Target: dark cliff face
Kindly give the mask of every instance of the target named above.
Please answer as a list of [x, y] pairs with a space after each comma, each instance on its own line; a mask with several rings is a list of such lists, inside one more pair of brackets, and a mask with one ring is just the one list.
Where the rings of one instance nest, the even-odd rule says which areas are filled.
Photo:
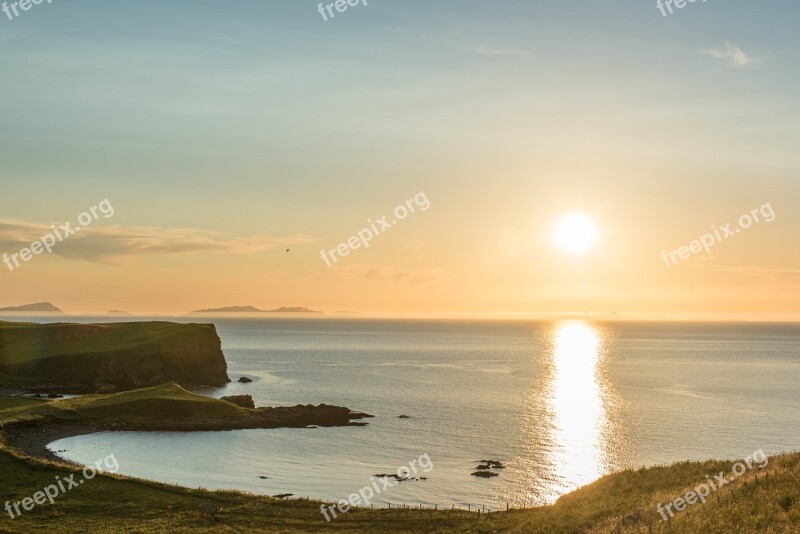
[[109, 392], [176, 382], [184, 386], [221, 386], [228, 382], [227, 365], [215, 327], [211, 324], [180, 324], [164, 322], [80, 325], [72, 324], [43, 325], [31, 324], [17, 324], [0, 328], [0, 385], [38, 389], [59, 388], [80, 392]]
[[159, 385], [168, 382], [175, 382], [184, 386], [221, 386], [230, 381], [227, 372], [227, 365], [221, 347], [221, 342], [214, 326], [210, 325], [185, 325], [195, 327], [191, 332], [178, 332], [173, 336], [155, 343], [141, 346], [136, 353], [112, 356], [100, 362], [94, 382], [94, 387], [98, 389], [110, 384], [117, 390]]

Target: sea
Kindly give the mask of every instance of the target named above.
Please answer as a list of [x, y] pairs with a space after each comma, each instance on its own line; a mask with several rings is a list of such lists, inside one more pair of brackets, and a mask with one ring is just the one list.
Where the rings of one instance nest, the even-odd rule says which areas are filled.
[[[564, 321], [394, 320], [317, 317], [169, 318], [181, 322], [214, 322], [221, 339], [232, 382], [225, 387], [196, 390], [207, 396], [250, 394], [258, 407], [328, 403], [375, 415], [364, 426], [207, 432], [105, 432], [62, 439], [48, 446], [65, 459], [89, 465], [113, 453], [124, 475], [198, 488], [233, 489], [264, 495], [287, 495], [335, 502], [367, 487], [379, 488], [371, 506], [482, 507], [491, 510], [544, 505], [611, 472], [688, 460], [743, 458], [760, 450], [768, 454], [800, 450], [800, 324], [745, 324]], [[102, 322], [164, 318], [64, 317], [31, 319], [41, 321]], [[405, 480], [375, 478], [400, 471]], [[476, 469], [485, 461], [501, 462], [490, 469]], [[242, 375], [252, 379], [252, 384], [236, 382]], [[475, 477], [482, 470], [497, 476]]]

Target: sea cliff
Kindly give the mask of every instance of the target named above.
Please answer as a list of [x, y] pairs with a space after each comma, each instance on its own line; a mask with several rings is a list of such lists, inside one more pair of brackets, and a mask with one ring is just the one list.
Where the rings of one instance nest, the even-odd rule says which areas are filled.
[[139, 322], [96, 324], [70, 324], [66, 323], [46, 324], [0, 322], [0, 384], [6, 387], [28, 389], [34, 391], [54, 391], [82, 393], [119, 391], [175, 382], [183, 386], [221, 386], [228, 382], [227, 366], [215, 327], [211, 324], [182, 324], [167, 322]]

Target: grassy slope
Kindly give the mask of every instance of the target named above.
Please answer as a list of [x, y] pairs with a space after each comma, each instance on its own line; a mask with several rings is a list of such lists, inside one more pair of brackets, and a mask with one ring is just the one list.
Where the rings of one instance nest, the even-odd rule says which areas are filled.
[[[190, 420], [196, 421], [211, 420], [224, 420], [231, 421], [251, 415], [254, 411], [212, 398], [198, 395], [189, 392], [174, 383], [153, 387], [107, 395], [90, 395], [52, 402], [36, 399], [22, 399], [15, 397], [1, 397], [6, 403], [18, 401], [18, 405], [3, 412], [0, 423], [8, 424], [26, 421], [71, 422], [101, 422], [109, 424], [132, 425], [147, 428], [148, 423], [162, 424], [169, 421]], [[0, 401], [0, 409], [4, 405]]]
[[[0, 322], [0, 376], [4, 385], [11, 387], [28, 387], [50, 384], [60, 385], [93, 384], [98, 375], [98, 370], [111, 360], [118, 359], [129, 373], [139, 365], [142, 376], [147, 376], [149, 372], [157, 373], [162, 364], [171, 369], [213, 364], [223, 367], [217, 374], [224, 375], [224, 359], [214, 326], [209, 324], [182, 324], [166, 322], [141, 322], [98, 324], [73, 324], [67, 323], [45, 324]], [[187, 383], [172, 376], [163, 376], [161, 381], [174, 380]]]
[[[771, 458], [769, 466], [756, 484], [754, 472], [745, 476], [742, 483], [725, 487], [704, 505], [697, 504], [674, 518], [668, 531], [655, 511], [655, 504], [675, 499], [713, 473], [730, 472], [732, 462], [687, 463], [616, 473], [563, 497], [554, 506], [484, 515], [412, 510], [355, 510], [328, 525], [319, 512], [319, 503], [303, 500], [280, 500], [228, 492], [209, 492], [109, 476], [99, 477], [59, 497], [54, 505], [42, 505], [16, 519], [0, 515], [0, 532], [102, 532], [380, 532], [454, 532], [477, 533], [500, 532], [532, 533], [575, 532], [617, 532], [622, 519], [621, 532], [646, 532], [649, 523], [655, 532], [800, 532], [800, 453]], [[220, 416], [246, 410], [210, 399], [188, 398], [172, 386], [116, 395], [52, 402], [4, 397], [0, 397], [0, 425], [33, 417], [78, 419], [96, 417], [125, 421], [132, 417], [141, 421], [135, 406], [148, 399], [161, 398], [165, 403], [155, 412], [147, 411], [152, 417], [178, 416], [172, 409], [194, 413], [210, 410]], [[22, 500], [72, 470], [66, 466], [27, 457], [4, 444], [0, 448], [0, 495], [5, 499]]]

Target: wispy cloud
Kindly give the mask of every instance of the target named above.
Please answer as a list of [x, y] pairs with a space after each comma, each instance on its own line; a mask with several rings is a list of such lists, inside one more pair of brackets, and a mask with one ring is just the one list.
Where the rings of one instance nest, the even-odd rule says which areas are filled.
[[528, 52], [524, 50], [520, 49], [497, 47], [478, 47], [473, 50], [476, 54], [484, 56], [527, 56]]
[[[53, 247], [53, 254], [69, 259], [106, 263], [125, 257], [202, 253], [219, 253], [240, 254], [257, 253], [287, 246], [306, 244], [316, 241], [312, 237], [304, 235], [276, 236], [261, 234], [242, 235], [191, 228], [96, 226], [79, 235], [73, 235]], [[14, 253], [53, 231], [50, 226], [0, 219], [0, 252]]]
[[727, 61], [729, 65], [739, 68], [750, 67], [756, 65], [759, 61], [758, 59], [747, 54], [740, 48], [725, 40], [725, 48], [721, 49], [709, 48], [703, 51], [704, 55], [717, 59]]
[[443, 273], [437, 269], [413, 269], [411, 270], [388, 266], [370, 265], [355, 265], [343, 267], [341, 271], [345, 276], [358, 280], [362, 280], [375, 281], [384, 284], [403, 284], [413, 286], [434, 282], [443, 278]]
[[746, 265], [721, 268], [717, 271], [731, 273], [783, 283], [787, 283], [800, 284], [800, 269], [782, 268], [770, 268]]

